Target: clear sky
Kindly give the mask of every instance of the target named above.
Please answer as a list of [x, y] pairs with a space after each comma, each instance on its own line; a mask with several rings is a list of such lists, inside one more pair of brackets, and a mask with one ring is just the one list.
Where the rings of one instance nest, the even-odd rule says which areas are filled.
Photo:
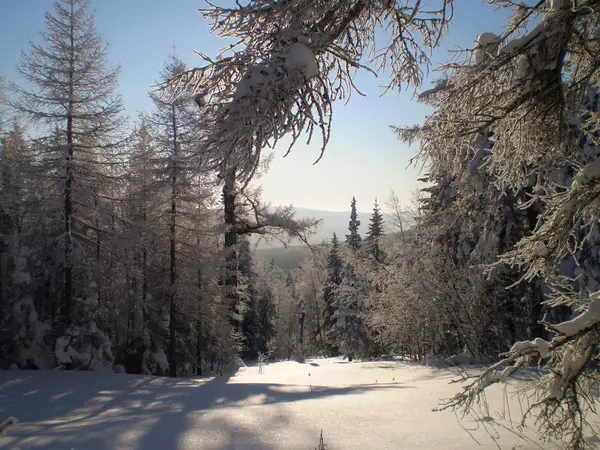
[[[347, 105], [341, 102], [334, 106], [332, 139], [324, 157], [318, 165], [312, 164], [318, 156], [321, 144], [318, 138], [309, 146], [298, 144], [287, 158], [282, 157], [287, 147], [284, 143], [275, 149], [275, 157], [270, 170], [261, 180], [265, 199], [275, 204], [294, 204], [300, 207], [328, 210], [348, 210], [352, 196], [356, 196], [359, 211], [370, 211], [375, 197], [382, 205], [392, 189], [406, 203], [417, 186], [418, 168], [407, 167], [415, 150], [398, 141], [388, 127], [418, 124], [428, 111], [413, 99], [411, 90], [399, 96], [392, 92], [380, 97], [387, 80], [386, 73], [377, 78], [367, 73], [359, 73], [356, 84], [368, 97], [354, 95]], [[148, 94], [163, 62], [174, 45], [180, 57], [191, 66], [202, 64], [194, 49], [213, 56], [225, 42], [209, 34], [209, 23], [203, 20], [197, 10], [206, 6], [202, 0], [91, 0], [97, 11], [97, 27], [109, 44], [110, 64], [121, 66], [120, 89], [127, 111], [132, 118], [140, 110], [149, 110], [151, 106]], [[19, 59], [21, 50], [28, 50], [28, 40], [39, 40], [39, 32], [44, 26], [44, 12], [52, 7], [52, 0], [0, 0], [0, 74], [14, 80], [14, 68]], [[478, 0], [455, 0], [455, 21], [444, 49], [434, 55], [434, 62], [442, 62], [445, 57], [444, 51], [457, 45], [472, 46], [477, 35], [484, 31], [499, 32], [504, 22], [502, 15], [492, 11], [492, 7]], [[218, 4], [234, 3], [229, 0], [217, 0]], [[430, 0], [432, 5], [439, 0]]]

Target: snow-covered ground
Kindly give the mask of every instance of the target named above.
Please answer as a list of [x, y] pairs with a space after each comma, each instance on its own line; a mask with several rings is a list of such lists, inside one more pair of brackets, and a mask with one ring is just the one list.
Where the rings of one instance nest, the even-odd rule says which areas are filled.
[[[497, 448], [486, 429], [502, 408], [503, 388], [494, 385], [489, 395], [490, 415], [479, 422], [469, 418], [459, 423], [452, 412], [431, 412], [439, 400], [454, 395], [461, 387], [447, 384], [457, 373], [444, 369], [431, 369], [401, 362], [348, 362], [334, 358], [309, 360], [305, 363], [285, 362], [270, 364], [259, 375], [257, 367], [242, 367], [235, 375], [212, 378], [174, 380], [165, 378], [86, 372], [68, 372], [0, 371], [0, 422], [11, 416], [19, 420], [18, 424], [10, 426], [0, 438], [0, 448], [13, 449], [37, 448], [52, 449], [138, 449], [142, 450], [195, 449], [315, 449], [322, 428], [327, 449], [473, 449]], [[558, 448], [551, 445], [542, 446], [520, 438], [510, 430], [492, 431], [502, 448]], [[517, 420], [519, 404], [513, 401], [513, 419]], [[506, 426], [509, 421], [493, 420]]]

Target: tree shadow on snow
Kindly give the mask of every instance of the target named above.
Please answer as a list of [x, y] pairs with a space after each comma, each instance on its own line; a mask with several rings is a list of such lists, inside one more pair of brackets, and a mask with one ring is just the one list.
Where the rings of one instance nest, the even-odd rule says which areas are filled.
[[229, 376], [199, 379], [175, 379], [86, 372], [0, 372], [0, 421], [10, 416], [16, 417], [20, 423], [10, 428], [5, 436], [0, 436], [0, 448], [85, 448], [90, 450], [122, 447], [137, 449], [167, 449], [186, 448], [220, 450], [235, 448], [271, 450], [277, 448], [266, 442], [278, 442], [278, 436], [291, 430], [297, 445], [311, 449], [320, 429], [316, 420], [314, 429], [296, 430], [283, 411], [283, 404], [360, 393], [375, 389], [395, 389], [404, 386], [388, 384], [364, 385], [339, 387], [290, 385], [271, 383], [244, 383], [243, 379], [231, 380]]

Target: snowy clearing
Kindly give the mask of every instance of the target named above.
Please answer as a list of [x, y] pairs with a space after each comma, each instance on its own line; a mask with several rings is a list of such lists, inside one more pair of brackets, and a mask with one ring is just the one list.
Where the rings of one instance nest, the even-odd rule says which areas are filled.
[[[455, 394], [460, 386], [447, 384], [457, 373], [444, 369], [436, 370], [401, 362], [347, 362], [337, 358], [309, 360], [305, 363], [285, 362], [270, 364], [259, 375], [257, 367], [243, 367], [232, 377], [175, 380], [164, 378], [85, 372], [0, 371], [0, 421], [12, 416], [19, 420], [0, 435], [0, 448], [99, 449], [315, 449], [322, 428], [327, 449], [471, 449], [496, 447], [485, 429], [493, 419], [485, 416], [478, 424], [472, 418], [462, 422], [480, 445], [469, 436], [451, 412], [432, 413], [439, 399]], [[497, 437], [502, 448], [558, 448], [552, 445], [541, 447], [504, 429]], [[493, 386], [488, 395], [492, 408], [502, 409], [502, 386]]]

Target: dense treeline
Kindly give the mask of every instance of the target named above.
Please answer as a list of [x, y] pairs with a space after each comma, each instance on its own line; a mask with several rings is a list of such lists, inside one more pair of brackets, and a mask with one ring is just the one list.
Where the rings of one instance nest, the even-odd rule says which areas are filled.
[[[485, 33], [443, 69], [443, 78], [419, 97], [432, 111], [423, 124], [395, 128], [401, 140], [419, 145], [417, 160], [427, 166], [426, 186], [407, 210], [393, 194], [388, 203], [391, 218], [386, 230], [377, 202], [366, 232], [361, 230], [353, 198], [347, 236], [314, 248], [298, 270], [287, 272], [252, 259], [248, 237], [253, 234], [305, 239], [316, 221], [296, 221], [291, 207], [269, 208], [251, 183], [265, 167], [262, 151], [287, 134], [293, 137], [289, 152], [302, 135], [322, 137], [321, 157], [330, 138], [333, 103], [356, 89], [352, 79], [368, 54], [374, 55], [369, 64], [392, 72], [389, 88], [420, 84], [430, 51], [441, 43], [452, 16], [452, 1], [440, 0], [438, 10], [419, 1], [343, 0], [251, 1], [234, 9], [212, 6], [202, 13], [213, 22], [213, 32], [239, 41], [215, 60], [208, 57], [204, 66], [187, 71], [179, 59], [170, 56], [161, 74], [162, 91], [153, 93], [154, 111], [136, 120], [134, 133], [126, 133], [115, 71], [107, 67], [105, 47], [95, 28], [88, 0], [57, 0], [39, 44], [33, 44], [17, 68], [24, 84], [9, 83], [7, 100], [16, 118], [3, 129], [1, 168], [0, 364], [22, 367], [108, 370], [177, 375], [197, 373], [243, 358], [344, 354], [349, 360], [392, 353], [426, 363], [489, 361], [492, 365], [446, 405], [468, 409], [491, 384], [502, 382], [522, 367], [537, 365], [541, 372], [534, 405], [544, 435], [561, 439], [567, 448], [583, 448], [598, 382], [595, 365], [599, 357], [600, 330], [598, 202], [600, 171], [599, 122], [600, 0], [548, 0], [529, 4], [497, 0], [488, 1], [512, 15], [502, 34]], [[393, 36], [381, 50], [376, 44], [380, 27]], [[36, 126], [35, 138], [27, 137], [20, 119]]]
[[[282, 239], [306, 232], [314, 224], [314, 220], [294, 221], [292, 208], [270, 209], [250, 188], [234, 196], [233, 215], [235, 234], [241, 236], [234, 247], [236, 278], [227, 274], [230, 248], [224, 248], [224, 238], [231, 235], [231, 223], [224, 225], [217, 172], [203, 158], [200, 143], [203, 137], [201, 110], [188, 94], [171, 101], [152, 91], [153, 109], [128, 125], [118, 92], [118, 70], [108, 67], [106, 47], [95, 28], [94, 14], [88, 0], [58, 0], [47, 14], [41, 43], [33, 43], [16, 70], [21, 77], [2, 91], [5, 116], [1, 146], [0, 367], [112, 370], [172, 376], [199, 374], [219, 369], [239, 356], [254, 358], [260, 353], [274, 353], [276, 336], [287, 336], [279, 351], [289, 357], [293, 350], [284, 350], [296, 332], [286, 288], [269, 278], [286, 279], [273, 267], [258, 274], [253, 267], [251, 249], [244, 235], [253, 232], [274, 235]], [[183, 61], [170, 54], [159, 74], [159, 84], [186, 70]]]

